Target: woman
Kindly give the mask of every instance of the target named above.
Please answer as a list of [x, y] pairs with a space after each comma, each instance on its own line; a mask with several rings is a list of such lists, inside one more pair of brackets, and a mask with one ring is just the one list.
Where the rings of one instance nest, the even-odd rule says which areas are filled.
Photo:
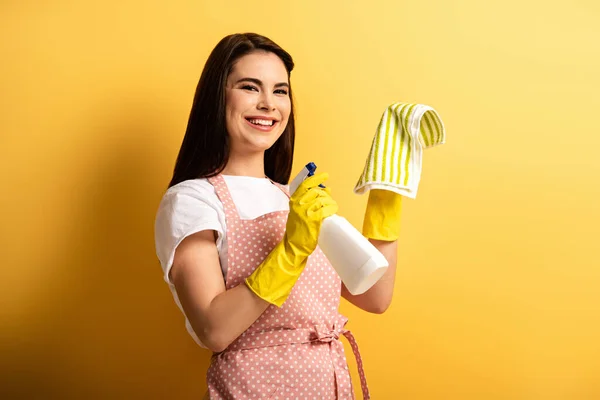
[[317, 245], [321, 221], [338, 210], [328, 188], [319, 187], [329, 176], [323, 172], [307, 179], [291, 195], [286, 185], [291, 175], [295, 133], [290, 74], [294, 65], [290, 55], [267, 37], [248, 33], [227, 36], [219, 42], [208, 58], [197, 88], [185, 136], [176, 162], [173, 177], [159, 207], [155, 229], [157, 254], [175, 301], [186, 317], [186, 328], [198, 344], [214, 352], [207, 374], [208, 392], [211, 399], [241, 399], [252, 398], [353, 399], [354, 395], [340, 334], [348, 338], [357, 357], [364, 398], [369, 398], [357, 346], [350, 332], [344, 329], [347, 319], [338, 313], [340, 296], [368, 312], [382, 313], [391, 301], [394, 282], [399, 199], [370, 196], [363, 232], [369, 230], [371, 240], [389, 260], [390, 266], [386, 275], [364, 295], [354, 296], [349, 293]]

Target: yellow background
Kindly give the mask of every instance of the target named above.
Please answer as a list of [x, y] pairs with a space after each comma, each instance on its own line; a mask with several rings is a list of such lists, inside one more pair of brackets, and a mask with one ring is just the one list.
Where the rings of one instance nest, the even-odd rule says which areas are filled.
[[[381, 114], [388, 104], [398, 101], [426, 103], [438, 110], [447, 128], [447, 144], [426, 151], [417, 200], [405, 199], [395, 298], [386, 315], [369, 315], [344, 302], [342, 308], [359, 343], [373, 399], [562, 400], [600, 399], [600, 323], [599, 196], [600, 8], [597, 1], [387, 1], [219, 2], [169, 1], [33, 2], [4, 0], [0, 6], [0, 106], [1, 234], [0, 375], [3, 398], [119, 399], [194, 399], [203, 395], [209, 353], [197, 347], [186, 334], [181, 317], [163, 280], [152, 242], [155, 210], [168, 182], [184, 132], [195, 87], [208, 54], [221, 37], [234, 32], [255, 31], [271, 37], [291, 53], [298, 65], [292, 76], [297, 107], [298, 131], [294, 173], [310, 159], [331, 175], [329, 184], [344, 216], [360, 227], [367, 197], [352, 194]], [[347, 352], [359, 399], [354, 358]]]

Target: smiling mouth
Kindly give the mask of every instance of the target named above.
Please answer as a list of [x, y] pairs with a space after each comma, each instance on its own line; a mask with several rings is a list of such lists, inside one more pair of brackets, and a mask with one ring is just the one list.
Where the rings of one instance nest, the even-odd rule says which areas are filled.
[[269, 119], [250, 118], [246, 118], [247, 121], [254, 125], [259, 126], [270, 127], [274, 125], [277, 121]]

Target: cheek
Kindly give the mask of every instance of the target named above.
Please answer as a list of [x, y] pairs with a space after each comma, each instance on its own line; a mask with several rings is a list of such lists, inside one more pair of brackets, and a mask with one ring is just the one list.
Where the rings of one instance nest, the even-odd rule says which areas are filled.
[[248, 109], [250, 102], [251, 98], [248, 96], [244, 96], [244, 94], [234, 91], [233, 90], [227, 98], [226, 103], [226, 112], [228, 116], [235, 117], [243, 112]]
[[287, 120], [289, 118], [291, 111], [291, 102], [288, 97], [288, 99], [282, 102], [280, 106], [281, 113], [283, 118]]

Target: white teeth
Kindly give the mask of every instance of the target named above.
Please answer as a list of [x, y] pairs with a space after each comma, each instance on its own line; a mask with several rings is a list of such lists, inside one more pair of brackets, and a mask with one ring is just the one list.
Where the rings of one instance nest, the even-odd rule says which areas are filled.
[[272, 120], [253, 119], [248, 120], [253, 124], [267, 126], [272, 126], [274, 121]]

